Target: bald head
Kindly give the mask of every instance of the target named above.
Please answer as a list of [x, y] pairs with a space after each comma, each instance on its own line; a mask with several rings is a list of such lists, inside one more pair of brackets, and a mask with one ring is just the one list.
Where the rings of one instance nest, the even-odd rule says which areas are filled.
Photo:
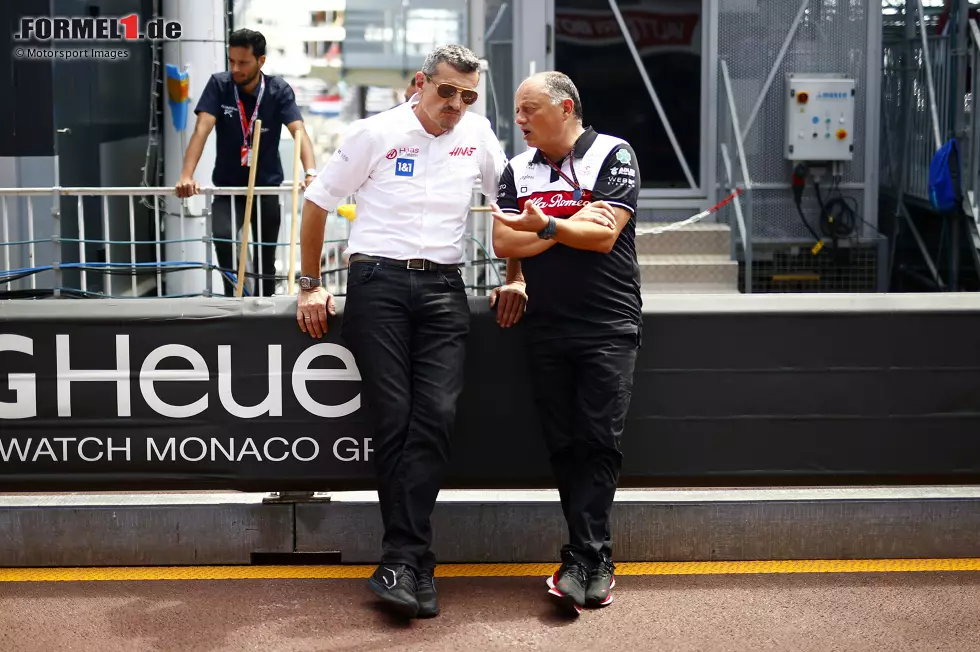
[[532, 89], [546, 94], [554, 104], [559, 104], [566, 100], [572, 100], [572, 114], [581, 122], [583, 118], [583, 109], [579, 93], [576, 86], [568, 76], [558, 71], [546, 71], [530, 76], [524, 80], [518, 90], [526, 86], [528, 90]]
[[523, 81], [515, 93], [515, 122], [520, 128], [528, 145], [540, 149], [548, 156], [560, 158], [570, 150], [576, 139], [582, 132], [582, 106], [578, 91], [568, 76], [559, 72], [549, 71], [530, 76]]

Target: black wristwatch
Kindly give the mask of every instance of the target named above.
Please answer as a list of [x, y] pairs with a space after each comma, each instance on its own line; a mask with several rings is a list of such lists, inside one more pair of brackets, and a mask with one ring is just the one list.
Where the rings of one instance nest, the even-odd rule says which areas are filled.
[[545, 240], [549, 240], [554, 237], [556, 233], [557, 227], [556, 219], [552, 216], [548, 216], [548, 224], [545, 228], [538, 232], [538, 237]]
[[320, 287], [322, 282], [320, 277], [316, 277], [302, 276], [299, 279], [299, 284], [301, 289], [306, 291], [313, 290]]

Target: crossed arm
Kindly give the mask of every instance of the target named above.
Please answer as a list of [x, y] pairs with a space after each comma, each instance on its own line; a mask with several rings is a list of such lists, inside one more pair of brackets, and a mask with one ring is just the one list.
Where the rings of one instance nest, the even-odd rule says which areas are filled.
[[495, 256], [520, 259], [538, 255], [558, 243], [578, 249], [607, 253], [611, 251], [620, 233], [631, 217], [630, 213], [621, 207], [598, 201], [589, 204], [567, 219], [556, 220], [556, 233], [551, 240], [543, 240], [536, 234], [548, 225], [548, 219], [535, 204], [526, 201], [524, 211], [519, 215], [504, 213], [496, 203], [491, 205], [494, 219], [493, 240]]

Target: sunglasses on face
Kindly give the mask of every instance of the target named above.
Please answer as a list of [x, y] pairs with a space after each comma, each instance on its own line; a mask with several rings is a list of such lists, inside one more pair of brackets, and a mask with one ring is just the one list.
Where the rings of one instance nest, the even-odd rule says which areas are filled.
[[[459, 91], [462, 102], [467, 105], [472, 105], [478, 100], [478, 92], [474, 90], [461, 88], [449, 83], [437, 83], [436, 90], [439, 96], [444, 99], [451, 99]], [[431, 77], [427, 76], [429, 81], [433, 81]]]

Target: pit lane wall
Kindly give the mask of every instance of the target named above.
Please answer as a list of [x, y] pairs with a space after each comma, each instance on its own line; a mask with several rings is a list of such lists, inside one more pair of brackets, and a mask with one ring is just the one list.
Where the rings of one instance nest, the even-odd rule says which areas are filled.
[[[298, 331], [292, 297], [268, 299], [162, 299], [79, 302], [67, 300], [0, 302], [0, 491], [95, 491], [227, 489], [251, 491], [372, 489], [374, 453], [355, 360], [339, 336], [343, 300], [325, 338], [316, 341]], [[970, 295], [887, 295], [656, 296], [645, 299], [643, 340], [624, 441], [623, 487], [960, 483], [980, 480], [980, 349], [975, 344], [980, 327], [980, 301]], [[551, 474], [532, 404], [522, 345], [523, 328], [499, 329], [484, 297], [470, 297], [473, 321], [447, 488], [551, 488]]]

